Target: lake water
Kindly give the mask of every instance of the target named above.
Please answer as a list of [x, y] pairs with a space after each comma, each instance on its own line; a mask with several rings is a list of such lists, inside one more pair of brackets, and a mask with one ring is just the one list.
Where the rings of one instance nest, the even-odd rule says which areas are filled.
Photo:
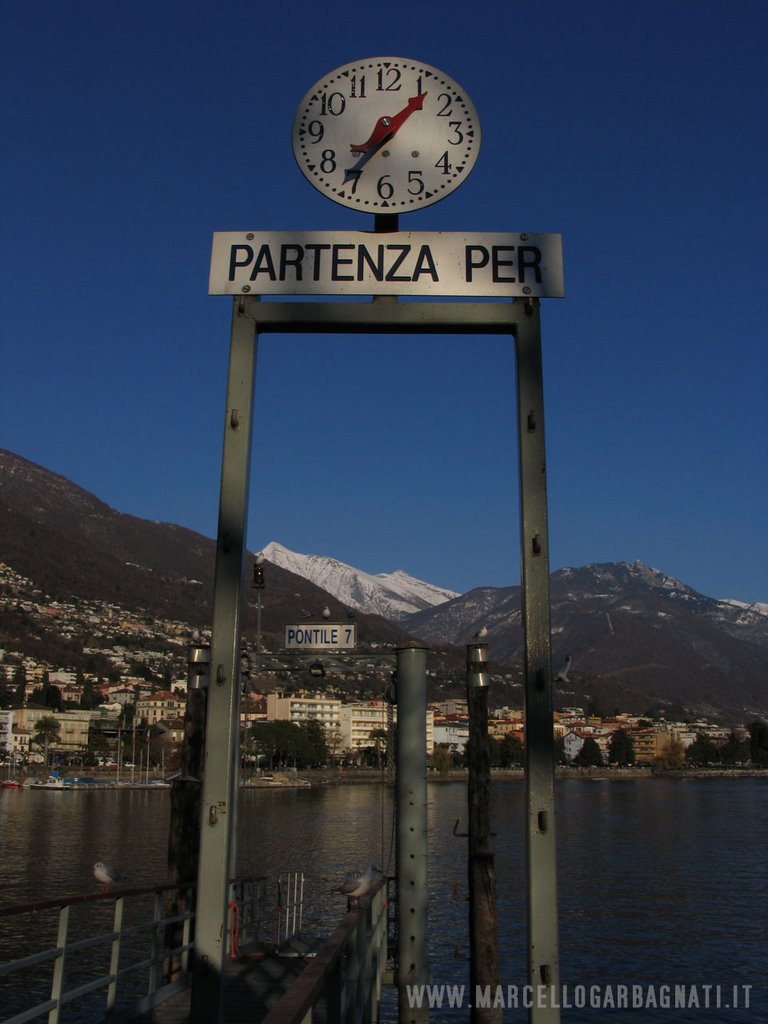
[[[766, 948], [768, 779], [644, 779], [568, 780], [557, 783], [557, 806], [562, 1020], [594, 1024], [608, 1020], [745, 1022], [768, 1021], [768, 952]], [[168, 791], [45, 792], [0, 790], [0, 905], [95, 891], [92, 864], [99, 859], [118, 865], [135, 885], [152, 885], [166, 880], [166, 850], [170, 801]], [[345, 907], [328, 889], [347, 870], [375, 862], [391, 872], [394, 868], [390, 790], [372, 784], [285, 790], [243, 790], [240, 804], [238, 873], [275, 875], [278, 870], [304, 870], [310, 905], [306, 928], [325, 933]], [[430, 955], [434, 985], [468, 985], [466, 840], [452, 835], [457, 818], [466, 823], [466, 788], [461, 782], [429, 785], [429, 909]], [[494, 784], [492, 811], [497, 886], [501, 979], [504, 987], [525, 985], [526, 929], [523, 781], [513, 780]], [[664, 986], [686, 986], [687, 1009], [663, 1008]], [[19, 940], [0, 918], [0, 956], [19, 955]], [[431, 1014], [433, 1020], [466, 1020], [468, 1012], [444, 1008]], [[642, 1008], [610, 1009], [624, 991], [643, 1003]], [[525, 1011], [519, 1010], [508, 1018], [525, 1020]]]

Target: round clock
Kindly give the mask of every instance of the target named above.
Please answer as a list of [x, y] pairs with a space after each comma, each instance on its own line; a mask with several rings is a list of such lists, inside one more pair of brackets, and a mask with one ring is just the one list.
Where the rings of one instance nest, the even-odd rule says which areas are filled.
[[475, 108], [465, 91], [453, 79], [430, 65], [400, 57], [377, 57], [351, 62], [327, 74], [307, 92], [296, 111], [292, 131], [293, 151], [302, 173], [315, 188], [337, 203], [355, 209], [396, 214], [428, 206], [447, 196], [465, 180], [477, 158], [480, 142], [480, 126]]

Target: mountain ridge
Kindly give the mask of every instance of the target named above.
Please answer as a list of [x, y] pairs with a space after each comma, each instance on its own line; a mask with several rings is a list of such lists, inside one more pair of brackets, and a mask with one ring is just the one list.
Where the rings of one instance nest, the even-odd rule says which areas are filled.
[[[765, 716], [768, 709], [768, 605], [707, 597], [661, 571], [636, 562], [616, 562], [557, 570], [551, 577], [552, 651], [556, 670], [570, 653], [573, 667], [555, 693], [558, 706], [599, 701], [605, 708], [644, 711], [647, 707], [678, 702], [701, 713], [724, 713], [737, 720], [749, 715]], [[72, 595], [104, 601], [204, 629], [211, 624], [216, 542], [184, 527], [145, 520], [118, 512], [62, 476], [0, 449], [0, 559], [55, 599]], [[326, 605], [335, 620], [357, 619], [359, 644], [398, 646], [420, 640], [434, 652], [448, 652], [454, 678], [461, 678], [463, 647], [483, 625], [487, 627], [490, 660], [499, 677], [509, 680], [504, 698], [522, 703], [520, 684], [523, 645], [519, 587], [480, 587], [435, 603], [439, 597], [454, 593], [413, 578], [403, 571], [373, 575], [320, 556], [312, 556], [327, 585], [340, 584], [335, 593], [266, 558], [260, 620], [263, 648], [276, 651], [282, 648], [285, 624], [317, 620]], [[390, 591], [388, 604], [366, 605], [364, 589], [353, 595], [350, 581], [375, 585], [383, 579]], [[246, 581], [244, 631], [252, 637], [257, 619], [255, 594]], [[403, 613], [403, 602], [414, 599], [410, 589], [426, 607]], [[283, 561], [296, 554], [279, 544]], [[405, 593], [392, 597], [398, 584]]]
[[[633, 692], [639, 700], [675, 700], [702, 711], [727, 707], [730, 714], [765, 714], [768, 703], [768, 610], [764, 606], [710, 598], [668, 575], [637, 562], [620, 562], [561, 569], [551, 574], [550, 589], [553, 664], [558, 668], [570, 654], [573, 668], [568, 681], [599, 679], [603, 688], [609, 683], [619, 688], [626, 702]], [[406, 617], [402, 625], [427, 642], [440, 643], [449, 635], [458, 643], [467, 643], [482, 625], [487, 628], [490, 660], [503, 664], [521, 663], [523, 654], [521, 587], [479, 588], [436, 608]], [[568, 688], [561, 683], [561, 697]]]
[[328, 556], [299, 554], [272, 540], [261, 551], [267, 560], [309, 580], [331, 593], [355, 610], [381, 615], [386, 618], [396, 621], [411, 613], [429, 608], [458, 596], [456, 592], [422, 581], [399, 569], [392, 572], [368, 573]]

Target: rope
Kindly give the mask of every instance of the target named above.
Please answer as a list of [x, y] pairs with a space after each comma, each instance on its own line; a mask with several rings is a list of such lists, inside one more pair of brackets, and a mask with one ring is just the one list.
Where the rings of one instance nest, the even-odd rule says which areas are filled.
[[239, 943], [240, 921], [240, 912], [239, 907], [236, 902], [232, 901], [229, 903], [230, 917], [229, 931], [230, 945], [230, 959], [235, 960], [240, 956]]

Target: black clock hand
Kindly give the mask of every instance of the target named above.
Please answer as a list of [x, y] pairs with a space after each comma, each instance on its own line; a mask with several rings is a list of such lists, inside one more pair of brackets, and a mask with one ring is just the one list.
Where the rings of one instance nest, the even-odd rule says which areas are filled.
[[363, 168], [372, 157], [384, 146], [388, 137], [381, 140], [379, 143], [365, 151], [351, 167], [345, 170], [344, 184], [352, 180], [359, 177]]

